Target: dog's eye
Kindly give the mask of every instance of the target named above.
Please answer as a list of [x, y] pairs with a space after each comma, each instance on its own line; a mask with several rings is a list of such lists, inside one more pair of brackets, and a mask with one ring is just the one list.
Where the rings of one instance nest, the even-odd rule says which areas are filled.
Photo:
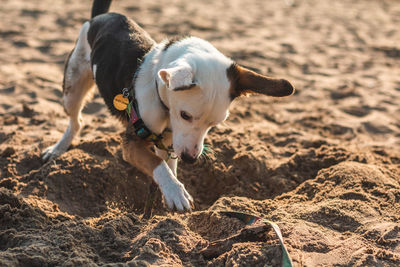
[[185, 111], [181, 111], [180, 114], [183, 119], [190, 122], [192, 121], [192, 116], [186, 112]]

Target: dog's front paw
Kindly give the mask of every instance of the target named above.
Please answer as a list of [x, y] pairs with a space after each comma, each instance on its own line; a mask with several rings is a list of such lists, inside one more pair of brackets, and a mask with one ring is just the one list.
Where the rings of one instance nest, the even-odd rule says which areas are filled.
[[160, 189], [162, 193], [166, 204], [170, 210], [175, 209], [179, 211], [191, 210], [193, 203], [193, 199], [191, 196], [186, 190], [183, 184], [177, 180], [177, 179], [169, 168], [165, 162], [163, 162], [155, 169], [153, 173], [155, 182], [158, 184]]
[[45, 162], [49, 161], [56, 158], [66, 151], [59, 150], [56, 145], [49, 147], [42, 152], [42, 161]]
[[161, 187], [160, 185], [160, 188], [163, 194], [166, 205], [167, 204], [168, 208], [172, 210], [175, 209], [179, 211], [190, 210], [191, 210], [193, 199], [189, 193], [186, 190], [183, 184], [178, 181], [175, 182], [177, 183], [173, 182], [169, 183]]

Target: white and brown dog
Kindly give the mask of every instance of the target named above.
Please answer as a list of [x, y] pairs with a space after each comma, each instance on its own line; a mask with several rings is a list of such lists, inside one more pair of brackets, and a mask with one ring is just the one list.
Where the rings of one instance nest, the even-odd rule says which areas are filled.
[[[166, 40], [158, 44], [141, 28], [134, 22], [121, 14], [107, 13], [111, 0], [95, 0], [92, 9], [92, 19], [82, 25], [76, 45], [66, 62], [63, 85], [63, 102], [65, 110], [70, 118], [69, 125], [60, 141], [44, 151], [43, 157], [45, 161], [55, 158], [67, 150], [75, 136], [81, 128], [81, 112], [87, 96], [95, 82], [111, 113], [119, 118], [127, 128], [122, 148], [124, 159], [147, 175], [152, 176], [162, 192], [166, 205], [171, 209], [182, 211], [191, 209], [192, 198], [183, 185], [177, 178], [177, 157], [187, 162], [194, 162], [202, 152], [204, 139], [209, 129], [227, 118], [230, 104], [234, 98], [249, 93], [255, 93], [278, 97], [289, 96], [294, 92], [294, 88], [287, 80], [270, 78], [259, 74], [240, 66], [222, 54], [207, 41], [193, 37]], [[112, 104], [116, 95], [121, 94], [124, 88], [130, 88], [134, 93], [134, 103], [141, 125], [131, 123], [130, 115], [124, 110], [119, 110]], [[151, 148], [155, 143], [137, 132], [142, 129], [148, 130], [158, 136], [162, 135], [164, 147], [173, 147], [173, 157], [170, 152], [156, 145], [154, 154]], [[167, 127], [172, 131], [166, 132]]]

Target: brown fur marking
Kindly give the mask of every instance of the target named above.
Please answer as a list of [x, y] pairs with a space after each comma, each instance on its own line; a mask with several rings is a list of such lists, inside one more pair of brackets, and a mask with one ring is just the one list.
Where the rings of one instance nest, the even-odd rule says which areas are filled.
[[295, 90], [292, 84], [286, 80], [273, 78], [262, 75], [243, 67], [239, 66], [238, 64], [234, 63], [227, 70], [227, 76], [231, 83], [230, 94], [232, 100], [236, 97], [244, 95], [251, 93], [262, 94], [270, 96], [279, 97], [288, 96], [294, 93]]
[[124, 160], [137, 168], [145, 174], [153, 178], [153, 170], [162, 163], [162, 159], [155, 154], [151, 149], [153, 144], [138, 137], [134, 132], [132, 125], [128, 125], [122, 145], [123, 155]]
[[66, 73], [68, 66], [69, 61], [71, 56], [73, 53], [75, 49], [75, 46], [68, 55], [64, 65], [64, 73], [63, 80], [62, 84], [63, 94], [67, 94], [69, 88], [65, 88], [65, 81]]

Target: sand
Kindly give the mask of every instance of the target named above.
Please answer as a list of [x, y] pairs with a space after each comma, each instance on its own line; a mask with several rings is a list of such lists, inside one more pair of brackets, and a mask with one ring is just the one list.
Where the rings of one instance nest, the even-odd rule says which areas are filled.
[[287, 78], [297, 87], [296, 95], [283, 99], [255, 96], [238, 99], [233, 103], [229, 120], [211, 131], [206, 141], [215, 151], [215, 156], [192, 165], [180, 163], [178, 176], [195, 200], [195, 211], [183, 214], [167, 212], [159, 199], [155, 204], [154, 217], [148, 220], [141, 219], [150, 179], [122, 160], [120, 144], [123, 128], [111, 117], [97, 92], [84, 110], [85, 126], [68, 151], [56, 160], [43, 164], [40, 158], [41, 151], [58, 140], [67, 126], [68, 121], [61, 104], [61, 86], [64, 60], [73, 46], [81, 25], [90, 15], [91, 1], [2, 0], [0, 12], [0, 266], [86, 266], [126, 264], [130, 266], [162, 265], [207, 266], [281, 266], [281, 249], [273, 231], [268, 231], [261, 239], [237, 242], [231, 249], [211, 258], [206, 257], [200, 252], [211, 242], [236, 234], [245, 225], [238, 220], [221, 215], [218, 211], [229, 210], [245, 212], [264, 217], [278, 224], [295, 266], [400, 266], [400, 3], [396, 1], [327, 1], [284, 0], [220, 1], [116, 1], [112, 6], [112, 11], [122, 12], [134, 19], [158, 41], [175, 34], [189, 34], [206, 39], [237, 62], [265, 74]]

